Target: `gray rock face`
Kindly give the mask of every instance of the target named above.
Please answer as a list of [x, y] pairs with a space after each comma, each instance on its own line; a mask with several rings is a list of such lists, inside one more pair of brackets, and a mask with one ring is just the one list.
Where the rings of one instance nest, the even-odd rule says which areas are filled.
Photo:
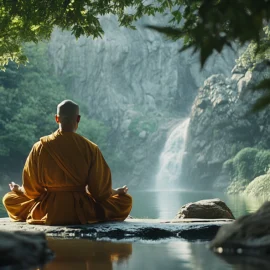
[[208, 200], [202, 200], [197, 202], [191, 203], [189, 203], [181, 207], [179, 211], [175, 217], [181, 219], [190, 218], [213, 219], [225, 218], [226, 219], [234, 219], [234, 217], [231, 211], [225, 203], [219, 199], [210, 199]]
[[[72, 97], [76, 99], [80, 99], [85, 101], [90, 117], [105, 122], [110, 128], [110, 136], [107, 147], [119, 157], [122, 170], [112, 168], [113, 176], [119, 184], [124, 183], [134, 185], [152, 186], [152, 179], [157, 170], [159, 155], [165, 143], [167, 133], [175, 124], [188, 115], [192, 103], [199, 87], [205, 79], [215, 71], [223, 73], [227, 77], [234, 64], [235, 55], [234, 51], [224, 51], [223, 55], [214, 55], [208, 62], [204, 69], [201, 73], [198, 55], [192, 55], [188, 53], [179, 53], [180, 43], [166, 40], [161, 34], [143, 28], [145, 24], [166, 25], [168, 19], [162, 16], [145, 18], [136, 23], [137, 29], [136, 31], [120, 27], [113, 16], [106, 16], [101, 19], [101, 23], [105, 31], [104, 39], [81, 38], [76, 41], [69, 32], [61, 32], [55, 28], [51, 39], [49, 52], [56, 72], [63, 80]], [[130, 164], [125, 167], [124, 162], [128, 160]]]
[[210, 247], [217, 251], [219, 253], [232, 253], [244, 255], [246, 254], [261, 255], [269, 255], [270, 239], [270, 225], [269, 221], [270, 215], [270, 202], [266, 202], [266, 203], [262, 205], [260, 209], [256, 212], [239, 218], [234, 223], [222, 226], [214, 239], [211, 243]]
[[257, 65], [252, 72], [237, 66], [233, 69], [231, 79], [221, 74], [212, 76], [205, 81], [203, 87], [199, 89], [198, 94], [193, 104], [190, 123], [188, 133], [187, 150], [186, 159], [184, 160], [185, 176], [190, 185], [205, 189], [214, 187], [220, 189], [227, 187], [230, 180], [226, 172], [222, 172], [222, 164], [228, 159], [234, 156], [237, 152], [243, 148], [256, 146], [266, 148], [270, 148], [270, 133], [269, 110], [265, 110], [255, 114], [250, 113], [251, 107], [261, 94], [252, 92], [252, 88], [260, 81], [264, 78], [270, 75], [270, 69], [264, 62]]

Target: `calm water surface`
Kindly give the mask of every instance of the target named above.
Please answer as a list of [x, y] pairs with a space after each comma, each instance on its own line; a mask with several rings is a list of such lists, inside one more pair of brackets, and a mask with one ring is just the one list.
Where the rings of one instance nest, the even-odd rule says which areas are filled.
[[133, 199], [133, 207], [131, 215], [137, 218], [159, 218], [170, 219], [174, 217], [177, 213], [181, 206], [187, 203], [205, 199], [219, 198], [225, 202], [232, 211], [236, 218], [245, 214], [254, 212], [262, 205], [266, 198], [255, 198], [242, 195], [228, 195], [223, 193], [215, 192], [202, 192], [178, 190], [165, 190], [163, 191], [138, 191], [132, 192]]
[[201, 270], [225, 270], [234, 268], [218, 257], [205, 247], [205, 243], [191, 243], [179, 241], [173, 241], [165, 243], [123, 243], [101, 242], [95, 242], [82, 239], [65, 240], [53, 239], [49, 239], [49, 245], [56, 254], [55, 258], [51, 263], [47, 264], [44, 270], [95, 270], [99, 269], [106, 270], [120, 270], [124, 269], [145, 270], [172, 270], [179, 269], [184, 270], [188, 269]]
[[[206, 248], [207, 243], [197, 242], [188, 242], [180, 240], [174, 240], [159, 242], [139, 242], [129, 243], [123, 242], [119, 243], [105, 242], [97, 242], [84, 239], [49, 239], [49, 245], [56, 255], [54, 260], [45, 266], [44, 270], [93, 270], [100, 269], [104, 270], [141, 269], [157, 270], [174, 269], [214, 270], [237, 269], [255, 269], [270, 269], [270, 263], [266, 262], [256, 261], [252, 258], [252, 262], [242, 259], [233, 260], [233, 265], [218, 257]], [[256, 211], [266, 199], [262, 198], [253, 198], [237, 195], [233, 196], [215, 192], [201, 192], [177, 190], [178, 191], [137, 191], [131, 192], [133, 199], [133, 207], [131, 215], [136, 218], [160, 218], [169, 219], [174, 217], [181, 206], [187, 203], [204, 199], [219, 198], [223, 200], [230, 208], [236, 217]], [[5, 218], [6, 214], [1, 205], [0, 210], [0, 216]]]
[[[186, 203], [193, 202], [204, 199], [208, 199], [219, 198], [223, 200], [228, 206], [232, 211], [236, 218], [245, 214], [254, 212], [262, 205], [266, 198], [255, 198], [242, 195], [227, 195], [223, 193], [213, 192], [192, 191], [174, 190], [167, 190], [162, 191], [131, 191], [131, 195], [133, 196], [133, 208], [131, 214], [134, 218], [159, 218], [170, 219], [174, 217], [177, 213], [180, 207]], [[2, 205], [0, 205], [0, 217], [4, 217], [7, 216], [4, 210]], [[0, 194], [1, 198], [4, 193], [3, 190]]]

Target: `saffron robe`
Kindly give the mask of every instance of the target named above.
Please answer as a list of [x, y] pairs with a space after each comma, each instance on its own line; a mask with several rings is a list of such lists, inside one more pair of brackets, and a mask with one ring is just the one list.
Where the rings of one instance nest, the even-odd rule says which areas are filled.
[[129, 194], [117, 195], [112, 195], [112, 188], [111, 171], [97, 145], [76, 133], [57, 131], [50, 135], [42, 138], [33, 147], [26, 161], [23, 171], [23, 183], [22, 188], [23, 192], [16, 192], [12, 191], [6, 194], [3, 199], [3, 203], [7, 211], [10, 218], [14, 221], [25, 221], [32, 224], [60, 225], [93, 223], [101, 221], [116, 220], [123, 221], [129, 214], [132, 207], [132, 198]]

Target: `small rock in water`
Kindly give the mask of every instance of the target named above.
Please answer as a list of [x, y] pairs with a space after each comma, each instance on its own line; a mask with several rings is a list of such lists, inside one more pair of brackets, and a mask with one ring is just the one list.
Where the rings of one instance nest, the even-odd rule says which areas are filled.
[[222, 219], [220, 218], [229, 219], [235, 219], [231, 211], [227, 205], [222, 201], [219, 199], [208, 199], [186, 204], [186, 205], [182, 206], [176, 216], [176, 218], [181, 219], [190, 218], [211, 219]]

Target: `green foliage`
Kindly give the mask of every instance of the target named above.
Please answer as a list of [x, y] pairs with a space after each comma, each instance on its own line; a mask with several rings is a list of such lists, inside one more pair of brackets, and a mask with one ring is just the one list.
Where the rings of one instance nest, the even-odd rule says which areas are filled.
[[13, 62], [7, 67], [6, 72], [0, 71], [0, 138], [1, 142], [0, 153], [0, 159], [2, 164], [10, 164], [12, 160], [21, 160], [27, 155], [33, 143], [45, 134], [51, 133], [56, 127], [53, 121], [53, 113], [51, 108], [55, 108], [58, 102], [66, 97], [64, 90], [55, 77], [48, 62], [47, 49], [47, 44], [41, 44], [37, 48], [34, 44], [30, 44], [25, 47], [31, 61], [26, 67], [21, 67], [19, 70]]
[[262, 38], [259, 44], [255, 41], [251, 41], [244, 53], [235, 61], [238, 65], [243, 67], [252, 69], [259, 63], [266, 60], [270, 60], [270, 49], [269, 44], [270, 46], [270, 41], [269, 26], [265, 26], [263, 30], [264, 33]]
[[230, 184], [227, 189], [227, 193], [230, 194], [235, 194], [239, 193], [244, 192], [246, 188], [250, 182], [248, 180], [244, 179], [234, 179]]
[[[166, 35], [174, 40], [182, 39], [184, 44], [180, 51], [191, 49], [195, 52], [199, 51], [200, 55], [201, 68], [203, 67], [210, 55], [215, 51], [220, 53], [225, 46], [232, 47], [233, 42], [242, 45], [250, 43], [248, 50], [239, 60], [243, 67], [248, 66], [254, 66], [259, 62], [263, 60], [269, 60], [270, 46], [270, 31], [268, 26], [270, 18], [270, 2], [267, 0], [230, 0], [224, 1], [218, 0], [198, 0], [194, 1], [186, 0], [181, 1], [173, 1], [172, 7], [182, 6], [172, 12], [172, 22], [174, 26], [168, 26], [164, 27], [147, 25], [150, 28]], [[256, 88], [260, 90], [267, 90], [255, 103], [252, 111], [258, 111], [263, 109], [270, 104], [270, 79], [266, 79]]]
[[269, 169], [270, 167], [270, 151], [268, 150], [260, 150], [256, 155], [255, 159], [255, 163], [253, 164], [254, 172], [254, 177], [265, 174]]
[[[100, 18], [108, 14], [114, 14], [118, 19], [119, 25], [135, 29], [133, 22], [145, 15], [153, 16], [157, 13], [170, 13], [169, 26], [164, 27], [158, 26], [147, 26], [150, 28], [165, 34], [175, 40], [181, 39], [185, 42], [181, 51], [192, 48], [194, 52], [199, 51], [201, 64], [203, 66], [211, 54], [215, 51], [220, 53], [225, 46], [231, 46], [235, 41], [242, 45], [252, 42], [251, 49], [258, 57], [269, 53], [269, 28], [265, 28], [270, 18], [270, 2], [266, 0], [229, 0], [225, 1], [217, 0], [153, 0], [150, 4], [142, 0], [99, 1], [79, 0], [32, 0], [12, 1], [0, 0], [0, 69], [5, 67], [10, 60], [20, 64], [25, 64], [27, 59], [21, 48], [23, 43], [31, 41], [36, 43], [42, 40], [48, 40], [55, 26], [63, 30], [69, 30], [77, 38], [83, 35], [95, 38], [102, 36], [103, 30], [100, 24]], [[270, 104], [270, 94], [265, 94], [257, 103], [253, 110], [259, 110]], [[257, 60], [253, 57], [242, 59], [245, 63]], [[270, 90], [268, 82], [266, 89]]]
[[228, 192], [233, 193], [231, 192], [236, 192], [243, 191], [248, 184], [256, 177], [265, 174], [269, 170], [270, 166], [270, 150], [261, 150], [254, 148], [244, 148], [236, 154], [234, 158], [227, 160], [223, 165], [223, 169], [230, 175], [232, 182], [228, 188]]
[[[223, 165], [223, 169], [227, 172], [232, 173], [233, 171], [234, 160], [232, 159], [228, 159], [230, 160], [225, 161]], [[232, 174], [231, 175], [232, 177]]]
[[255, 196], [266, 199], [266, 197], [269, 201], [270, 197], [269, 193], [270, 187], [270, 174], [264, 174], [254, 179], [246, 188], [244, 192], [248, 195]]
[[[263, 30], [264, 30], [264, 38], [260, 39], [260, 43], [252, 41], [249, 45], [245, 51], [239, 58], [236, 62], [239, 66], [253, 70], [258, 63], [265, 62], [269, 65], [270, 61], [270, 37], [269, 26], [265, 26]], [[263, 109], [270, 104], [270, 78], [266, 78], [251, 90], [256, 91], [260, 91], [264, 94], [259, 98], [257, 100], [253, 106], [252, 111], [255, 112], [259, 111]]]
[[245, 148], [243, 149], [237, 153], [233, 160], [233, 164], [234, 174], [235, 175], [237, 179], [245, 179], [252, 180], [254, 177], [254, 171], [253, 167], [255, 162], [255, 158], [259, 150], [254, 148]]
[[[185, 42], [183, 50], [191, 48], [195, 51], [200, 51], [201, 63], [203, 67], [207, 59], [214, 51], [221, 52], [224, 46], [231, 46], [232, 43], [237, 41], [242, 45], [248, 42], [254, 41], [259, 45], [264, 37], [262, 33], [263, 28], [270, 18], [270, 4], [268, 0], [257, 0], [256, 2], [252, 0], [229, 0], [225, 1], [209, 0], [196, 0], [194, 1], [186, 0], [180, 1], [171, 1], [171, 6], [174, 7], [172, 13], [172, 18], [171, 22], [175, 24], [175, 27], [164, 27], [148, 26], [175, 39], [183, 38]], [[180, 6], [182, 8], [176, 8]]]
[[82, 35], [90, 36], [94, 38], [102, 36], [103, 32], [99, 19], [103, 16], [109, 14], [114, 14], [118, 18], [120, 26], [135, 28], [132, 23], [145, 14], [154, 16], [155, 12], [162, 12], [170, 5], [168, 1], [157, 1], [150, 5], [141, 0], [110, 1], [68, 0], [30, 0], [12, 1], [0, 0], [0, 67], [7, 65], [10, 60], [19, 63], [26, 63], [26, 58], [21, 49], [21, 45], [26, 42], [37, 42], [43, 40], [49, 40], [54, 27], [56, 26], [63, 30], [70, 30], [77, 39]]
[[[27, 44], [24, 48], [28, 55], [30, 62], [25, 66], [18, 68], [13, 62], [7, 66], [6, 71], [0, 71], [0, 171], [7, 173], [12, 169], [13, 170], [23, 163], [33, 144], [41, 137], [51, 133], [58, 128], [54, 120], [54, 114], [58, 103], [65, 99], [69, 98], [66, 90], [54, 73], [53, 69], [49, 62], [47, 43], [40, 43], [38, 46], [34, 44]], [[87, 115], [87, 110], [85, 106], [82, 106], [81, 113], [82, 117], [78, 132], [97, 143], [101, 148], [105, 147], [108, 134], [108, 128], [101, 122], [91, 119]], [[78, 101], [79, 104], [83, 103]]]
[[208, 0], [159, 0], [153, 1], [149, 4], [142, 0], [114, 1], [64, 0], [46, 0], [42, 1], [34, 0], [12, 1], [0, 0], [0, 52], [1, 58], [0, 65], [5, 65], [9, 59], [19, 62], [25, 62], [20, 47], [22, 43], [31, 41], [36, 42], [49, 38], [54, 27], [58, 26], [62, 29], [70, 29], [73, 35], [77, 38], [83, 35], [95, 37], [102, 36], [103, 32], [99, 19], [106, 14], [114, 14], [118, 18], [120, 26], [135, 28], [132, 23], [144, 15], [154, 15], [158, 13], [170, 12], [171, 16], [170, 22], [176, 27], [157, 27], [149, 26], [176, 39], [181, 38], [185, 41], [184, 49], [192, 47], [195, 51], [200, 50], [202, 66], [214, 50], [220, 52], [225, 45], [230, 46], [232, 42], [238, 41], [242, 44], [252, 41], [260, 42], [263, 27], [270, 17], [270, 5], [268, 0], [257, 0], [255, 4], [254, 0], [230, 0], [226, 1]]
[[79, 133], [95, 143], [102, 149], [106, 149], [108, 133], [109, 133], [109, 128], [103, 123], [94, 119], [90, 119], [88, 118], [86, 113], [81, 113], [81, 121], [79, 125], [78, 132]]

